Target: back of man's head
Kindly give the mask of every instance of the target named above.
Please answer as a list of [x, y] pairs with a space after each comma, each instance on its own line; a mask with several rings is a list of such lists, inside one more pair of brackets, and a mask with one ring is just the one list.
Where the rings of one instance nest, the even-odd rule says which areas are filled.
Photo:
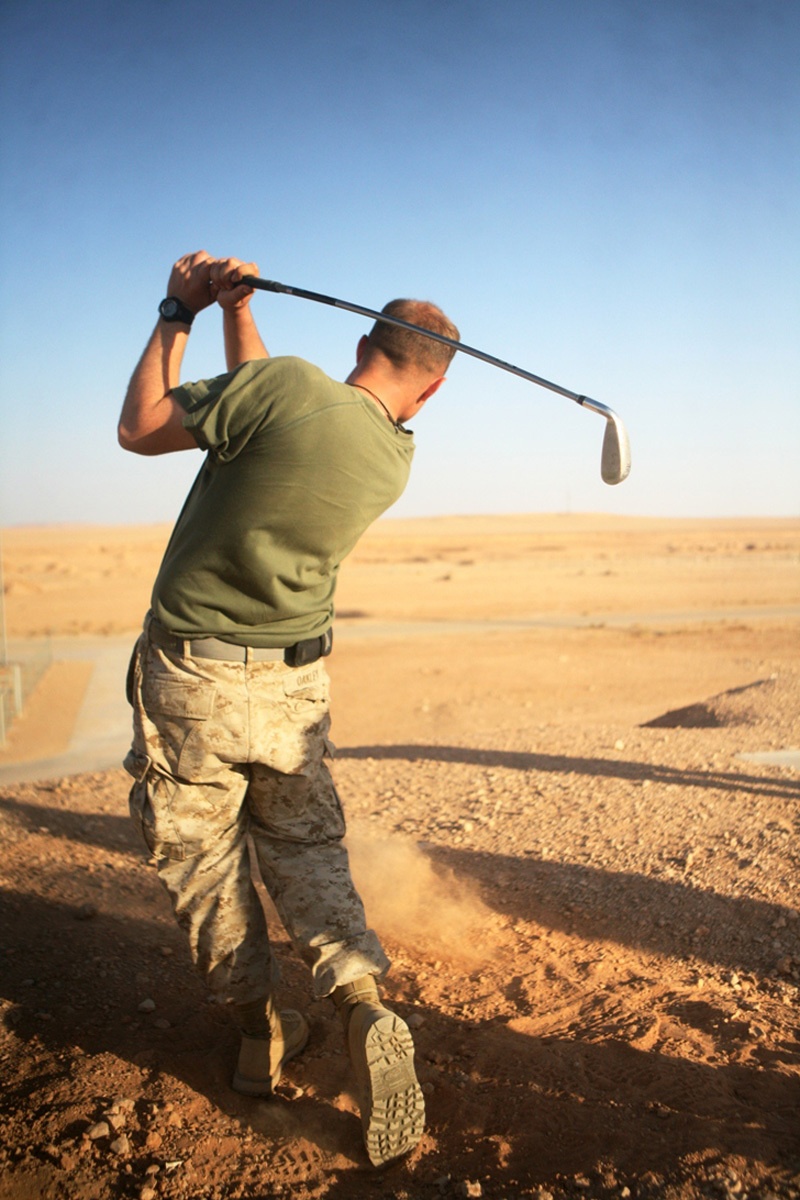
[[[444, 375], [456, 351], [451, 347], [413, 331], [377, 320], [367, 337], [368, 347], [380, 351], [398, 371], [409, 370], [434, 375]], [[387, 303], [381, 311], [386, 314], [429, 330], [455, 341], [461, 340], [458, 329], [436, 305], [426, 301], [398, 299]]]

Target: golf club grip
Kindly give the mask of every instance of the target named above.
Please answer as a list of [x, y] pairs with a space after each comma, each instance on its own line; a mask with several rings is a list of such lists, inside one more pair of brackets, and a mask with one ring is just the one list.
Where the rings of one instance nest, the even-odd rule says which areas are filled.
[[566, 397], [581, 405], [589, 398], [569, 390], [468, 345], [396, 317], [362, 306], [319, 293], [248, 275], [241, 278], [240, 282], [255, 289], [291, 295], [335, 307], [403, 328], [431, 339]]

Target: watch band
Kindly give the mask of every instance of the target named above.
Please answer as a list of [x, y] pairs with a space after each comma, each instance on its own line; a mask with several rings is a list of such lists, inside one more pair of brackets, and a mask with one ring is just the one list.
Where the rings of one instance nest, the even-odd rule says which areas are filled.
[[196, 314], [186, 307], [177, 297], [170, 296], [161, 301], [158, 307], [159, 314], [165, 322], [179, 322], [191, 326]]

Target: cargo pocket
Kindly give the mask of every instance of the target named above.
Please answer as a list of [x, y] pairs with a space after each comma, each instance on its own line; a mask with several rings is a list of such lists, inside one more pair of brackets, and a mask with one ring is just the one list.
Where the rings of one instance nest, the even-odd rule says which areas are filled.
[[186, 849], [177, 832], [170, 808], [170, 801], [177, 787], [176, 783], [157, 770], [148, 756], [131, 749], [122, 764], [134, 780], [129, 795], [129, 808], [131, 817], [141, 832], [147, 848], [156, 858], [167, 858], [174, 861], [184, 861], [187, 856]]
[[143, 692], [143, 707], [158, 732], [159, 751], [164, 757], [167, 771], [178, 778], [191, 781], [203, 776], [205, 766], [214, 769], [214, 763], [206, 761], [214, 758], [207, 745], [208, 723], [214, 709], [216, 689], [206, 681], [166, 678], [156, 675], [146, 677]]

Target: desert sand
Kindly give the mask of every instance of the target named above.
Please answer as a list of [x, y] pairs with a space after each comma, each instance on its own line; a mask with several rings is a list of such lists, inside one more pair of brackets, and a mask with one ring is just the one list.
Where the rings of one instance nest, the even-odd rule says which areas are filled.
[[[307, 1012], [313, 1035], [271, 1102], [248, 1100], [229, 1090], [237, 1037], [225, 1008], [208, 1003], [160, 885], [127, 815], [127, 775], [119, 769], [2, 788], [3, 896], [0, 918], [3, 1099], [1, 1200], [315, 1197], [670, 1198], [800, 1197], [800, 773], [792, 760], [761, 758], [800, 748], [800, 524], [787, 520], [672, 521], [569, 515], [381, 521], [342, 568], [333, 658], [335, 773], [348, 818], [353, 871], [393, 963], [385, 994], [413, 1028], [427, 1109], [427, 1133], [413, 1154], [377, 1173], [366, 1162], [339, 1026], [327, 1002], [311, 1000], [308, 977], [273, 915], [270, 925], [283, 974], [282, 1000]], [[50, 636], [130, 635], [139, 628], [168, 528], [7, 529], [3, 535], [6, 627], [9, 639], [37, 647]], [[86, 679], [56, 661], [44, 675], [1, 760], [43, 755], [68, 741]]]

